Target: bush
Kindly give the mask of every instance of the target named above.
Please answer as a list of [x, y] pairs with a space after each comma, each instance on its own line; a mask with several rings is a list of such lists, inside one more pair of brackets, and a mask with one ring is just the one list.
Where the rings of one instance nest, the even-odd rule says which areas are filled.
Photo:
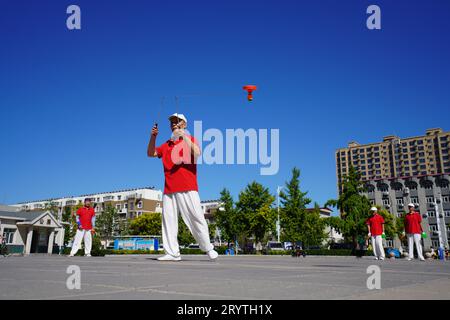
[[263, 254], [268, 255], [292, 255], [292, 251], [288, 250], [263, 250]]

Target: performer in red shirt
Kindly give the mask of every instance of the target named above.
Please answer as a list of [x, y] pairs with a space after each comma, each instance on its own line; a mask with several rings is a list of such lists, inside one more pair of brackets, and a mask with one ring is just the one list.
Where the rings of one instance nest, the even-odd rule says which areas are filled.
[[425, 260], [423, 256], [421, 242], [421, 238], [422, 228], [421, 223], [422, 219], [419, 213], [415, 211], [415, 205], [411, 202], [408, 206], [409, 212], [406, 214], [404, 223], [405, 225], [405, 232], [407, 236], [408, 240], [409, 255], [408, 262], [414, 258], [413, 249], [414, 243], [415, 243], [419, 259], [423, 262]]
[[383, 217], [377, 213], [377, 208], [375, 207], [370, 208], [371, 215], [366, 221], [368, 228], [368, 236], [371, 237], [373, 252], [376, 260], [380, 259], [381, 260], [385, 260], [385, 254], [382, 242], [382, 236], [384, 233], [384, 224], [385, 222]]
[[91, 256], [92, 240], [92, 233], [95, 233], [95, 212], [91, 205], [91, 201], [88, 197], [84, 201], [84, 207], [79, 208], [76, 213], [76, 219], [78, 227], [72, 246], [72, 249], [69, 257], [73, 257], [78, 251], [80, 249], [83, 238], [84, 238], [84, 246], [85, 256], [89, 257]]
[[175, 113], [169, 117], [170, 125], [172, 132], [172, 138], [158, 147], [155, 147], [158, 130], [157, 124], [152, 128], [152, 132], [147, 151], [147, 156], [161, 158], [163, 164], [165, 179], [163, 202], [162, 227], [162, 235], [163, 247], [166, 255], [157, 259], [161, 261], [181, 261], [179, 246], [177, 237], [178, 231], [178, 213], [180, 212], [183, 220], [199, 245], [201, 250], [207, 253], [210, 259], [217, 259], [218, 255], [210, 241], [208, 226], [202, 209], [198, 192], [196, 159], [201, 153], [200, 149], [194, 137], [188, 135], [185, 131], [187, 124], [187, 118], [182, 114]]

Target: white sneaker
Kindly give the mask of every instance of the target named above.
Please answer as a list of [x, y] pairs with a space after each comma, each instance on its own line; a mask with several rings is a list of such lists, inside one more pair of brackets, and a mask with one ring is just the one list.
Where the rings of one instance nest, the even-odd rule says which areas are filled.
[[409, 258], [408, 257], [407, 261], [411, 261], [413, 259]]
[[70, 254], [65, 257], [74, 257], [74, 255]]
[[91, 254], [87, 254], [84, 256], [88, 257], [91, 257]]
[[209, 251], [208, 250], [207, 254], [210, 259], [213, 260], [217, 259], [218, 255], [218, 253], [213, 249]]
[[165, 255], [156, 259], [159, 261], [180, 261], [181, 259], [181, 257], [180, 256], [176, 257], [172, 256], [168, 254]]
[[375, 257], [374, 260], [379, 260], [378, 257]]
[[384, 257], [380, 257], [379, 260], [384, 260], [385, 258]]
[[420, 258], [420, 261], [425, 261], [425, 259], [424, 258]]

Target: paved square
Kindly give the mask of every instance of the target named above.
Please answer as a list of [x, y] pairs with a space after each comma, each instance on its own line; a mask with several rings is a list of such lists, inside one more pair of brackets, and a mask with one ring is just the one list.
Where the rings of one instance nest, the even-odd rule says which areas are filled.
[[[62, 256], [32, 255], [27, 257], [15, 256], [5, 258], [0, 256], [0, 299], [167, 299], [171, 300], [188, 299], [316, 299], [450, 299], [450, 262], [433, 260], [422, 262], [418, 261], [394, 260], [376, 261], [371, 258], [309, 256], [305, 258], [295, 258], [288, 256], [220, 256], [218, 261], [209, 261], [205, 255], [186, 255], [181, 262], [160, 262], [155, 260], [156, 256], [150, 255], [91, 257], [78, 257], [70, 258]], [[369, 275], [366, 268], [371, 265], [378, 265], [381, 270], [381, 290], [368, 290], [366, 284]], [[81, 271], [81, 289], [69, 290], [66, 285], [68, 277], [67, 268], [71, 265], [78, 265]]]

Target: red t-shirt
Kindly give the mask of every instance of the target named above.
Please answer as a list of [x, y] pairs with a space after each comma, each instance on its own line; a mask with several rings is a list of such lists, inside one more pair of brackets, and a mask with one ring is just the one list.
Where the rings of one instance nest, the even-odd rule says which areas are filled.
[[381, 235], [383, 231], [382, 226], [385, 222], [383, 217], [382, 216], [378, 214], [374, 214], [374, 215], [370, 217], [366, 220], [366, 224], [370, 226], [370, 231], [372, 236], [376, 236]]
[[[170, 194], [178, 192], [194, 191], [198, 191], [197, 176], [197, 167], [195, 158], [190, 151], [188, 145], [181, 138], [177, 141], [169, 140], [155, 149], [159, 158], [162, 158], [163, 168], [164, 166], [165, 183], [164, 194]], [[185, 136], [188, 138], [194, 143], [198, 145], [196, 139], [191, 136]]]
[[83, 207], [77, 210], [77, 214], [79, 217], [80, 222], [81, 224], [81, 228], [85, 230], [92, 230], [93, 226], [92, 225], [92, 219], [95, 215], [95, 212], [93, 208], [92, 207], [88, 208], [87, 207]]
[[408, 213], [405, 217], [405, 233], [410, 234], [420, 234], [422, 231], [421, 223], [422, 219], [419, 213], [415, 212], [412, 214]]

